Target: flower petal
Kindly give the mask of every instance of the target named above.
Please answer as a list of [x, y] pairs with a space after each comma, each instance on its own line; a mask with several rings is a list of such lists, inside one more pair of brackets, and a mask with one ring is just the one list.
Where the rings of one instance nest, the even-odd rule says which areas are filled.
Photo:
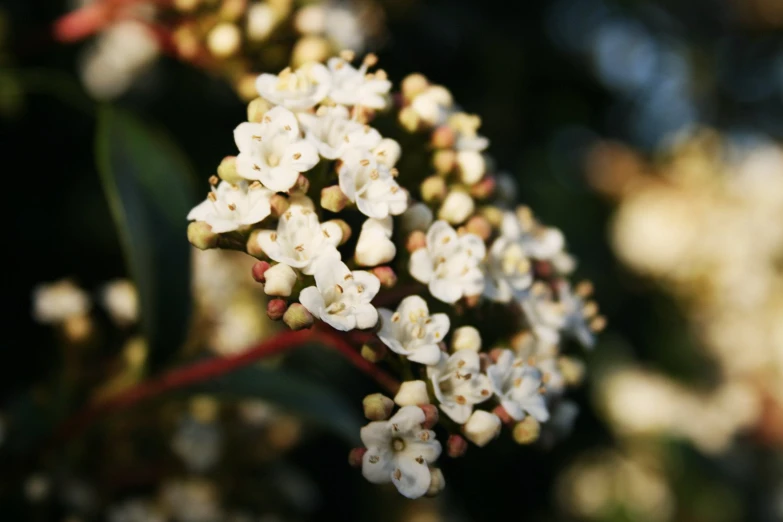
[[425, 494], [429, 488], [431, 480], [431, 475], [428, 466], [424, 463], [419, 463], [413, 458], [398, 458], [396, 463], [397, 467], [392, 473], [392, 481], [399, 492], [404, 496], [411, 499], [419, 498]]

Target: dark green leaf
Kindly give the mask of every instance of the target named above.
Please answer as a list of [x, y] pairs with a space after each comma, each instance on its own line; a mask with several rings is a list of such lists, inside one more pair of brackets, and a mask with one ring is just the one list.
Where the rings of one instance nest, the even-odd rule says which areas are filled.
[[190, 246], [186, 238], [187, 226], [186, 216], [194, 202], [191, 170], [178, 148], [164, 135], [151, 129], [132, 115], [114, 108], [105, 107], [99, 112], [97, 142], [97, 161], [105, 193], [121, 238], [128, 268], [138, 288], [142, 327], [148, 339], [150, 350], [150, 361], [154, 368], [165, 362], [181, 345], [185, 337], [190, 311]]

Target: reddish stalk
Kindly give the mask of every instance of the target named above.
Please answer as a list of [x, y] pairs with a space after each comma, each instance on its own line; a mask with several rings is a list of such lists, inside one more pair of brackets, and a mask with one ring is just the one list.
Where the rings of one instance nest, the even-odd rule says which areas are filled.
[[[142, 0], [99, 0], [94, 3], [68, 13], [56, 20], [52, 28], [52, 34], [55, 40], [63, 43], [76, 42], [95, 34], [120, 17], [125, 9], [137, 3], [141, 3]], [[167, 4], [170, 0], [146, 0], [146, 3], [161, 4]]]

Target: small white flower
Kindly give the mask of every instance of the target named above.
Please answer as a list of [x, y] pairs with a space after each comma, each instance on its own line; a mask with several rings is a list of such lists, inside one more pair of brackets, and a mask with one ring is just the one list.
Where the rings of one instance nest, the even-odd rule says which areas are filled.
[[528, 256], [540, 260], [551, 260], [561, 254], [565, 246], [565, 240], [561, 231], [552, 227], [545, 227], [535, 222], [527, 210], [523, 209], [516, 215], [512, 212], [505, 212], [501, 227], [501, 236], [506, 238], [510, 241], [516, 241], [521, 244]]
[[403, 235], [406, 235], [413, 231], [419, 230], [424, 231], [428, 230], [433, 221], [434, 217], [431, 209], [425, 203], [413, 203], [402, 215], [400, 225]]
[[123, 279], [119, 279], [108, 283], [103, 288], [101, 294], [103, 304], [114, 321], [123, 325], [127, 325], [136, 322], [138, 315], [138, 295], [135, 287], [131, 281]]
[[444, 87], [437, 85], [433, 85], [428, 87], [425, 91], [417, 95], [412, 101], [411, 106], [420, 119], [431, 126], [436, 126], [445, 123], [451, 111], [453, 104], [453, 99], [450, 92]]
[[415, 380], [413, 381], [405, 381], [401, 383], [399, 391], [394, 398], [394, 402], [399, 406], [430, 404], [429, 396], [426, 383], [421, 380]]
[[460, 224], [467, 220], [473, 213], [475, 208], [475, 204], [473, 199], [468, 193], [456, 190], [449, 192], [442, 204], [438, 212], [438, 218], [446, 221], [454, 225]]
[[443, 221], [437, 221], [429, 227], [426, 238], [426, 246], [413, 252], [410, 259], [409, 270], [412, 276], [420, 282], [427, 284], [432, 295], [438, 299], [447, 303], [454, 303], [462, 297], [480, 295], [484, 288], [484, 276], [479, 265], [485, 255], [485, 247], [483, 241], [477, 235], [468, 233], [458, 236], [455, 230]]
[[519, 297], [518, 301], [536, 337], [542, 342], [550, 344], [559, 344], [561, 336], [561, 331], [566, 327], [567, 319], [565, 308], [559, 303], [555, 301], [555, 297], [550, 287], [542, 282], [536, 282], [525, 292]]
[[316, 147], [301, 138], [299, 125], [293, 113], [281, 107], [275, 107], [265, 114], [261, 123], [244, 122], [235, 129], [234, 136], [239, 153], [236, 160], [237, 173], [245, 179], [258, 180], [267, 188], [276, 192], [286, 192], [294, 186], [300, 173], [308, 171], [318, 163], [319, 159]]
[[73, 317], [83, 316], [90, 310], [91, 302], [86, 292], [69, 280], [62, 280], [54, 283], [37, 285], [33, 292], [33, 315], [36, 321], [43, 323], [59, 323]]
[[378, 318], [378, 310], [370, 303], [380, 289], [380, 282], [377, 277], [366, 271], [350, 271], [346, 265], [337, 258], [327, 258], [318, 263], [315, 274], [316, 285], [303, 289], [300, 294], [300, 303], [312, 314], [337, 330], [348, 331], [355, 328], [366, 329], [376, 325]]
[[378, 145], [373, 148], [372, 152], [379, 164], [385, 165], [386, 167], [391, 168], [395, 166], [401, 155], [402, 151], [401, 147], [397, 141], [389, 138], [383, 138]]
[[355, 253], [355, 259], [358, 265], [363, 266], [371, 267], [386, 263], [392, 260], [396, 254], [396, 247], [393, 241], [391, 241], [393, 223], [390, 215], [383, 219], [376, 219], [370, 218], [366, 220], [362, 226], [357, 243]]
[[438, 365], [427, 367], [427, 374], [432, 382], [435, 395], [440, 404], [440, 409], [454, 421], [460, 424], [465, 424], [473, 411], [473, 406], [489, 399], [492, 395], [490, 382], [488, 377], [481, 373], [479, 353], [463, 349], [447, 357], [444, 353]]
[[290, 296], [297, 279], [295, 271], [288, 265], [284, 263], [278, 263], [265, 271], [264, 274], [265, 281], [264, 286], [264, 292], [268, 295], [285, 297]]
[[361, 429], [361, 439], [368, 450], [363, 457], [362, 470], [363, 476], [370, 482], [380, 484], [392, 482], [400, 493], [407, 498], [417, 498], [423, 496], [430, 487], [431, 476], [428, 464], [434, 462], [440, 455], [442, 449], [434, 431], [422, 428], [422, 424], [425, 420], [425, 415], [421, 408], [414, 406], [404, 406], [392, 417], [387, 421], [374, 421]]
[[317, 262], [322, 259], [331, 258], [341, 258], [336, 248], [342, 239], [342, 231], [338, 225], [332, 222], [319, 223], [318, 218], [314, 211], [304, 205], [292, 205], [281, 217], [276, 231], [264, 230], [260, 232], [257, 237], [258, 244], [267, 256], [276, 261], [301, 270], [305, 275], [311, 275], [315, 273]]
[[484, 295], [495, 302], [507, 303], [515, 296], [519, 297], [523, 291], [530, 287], [533, 282], [532, 264], [529, 260], [522, 242], [505, 236], [500, 236], [494, 242], [489, 250], [487, 262], [487, 277]]
[[502, 426], [501, 420], [496, 414], [481, 410], [475, 410], [463, 427], [463, 433], [466, 438], [478, 446], [483, 447], [495, 438], [500, 433]]
[[266, 218], [271, 213], [270, 200], [273, 192], [263, 187], [258, 183], [250, 184], [244, 182], [234, 185], [223, 180], [216, 188], [213, 187], [207, 198], [189, 212], [187, 219], [207, 222], [215, 233], [223, 233], [233, 231], [243, 226], [251, 225], [259, 222]]
[[359, 210], [369, 217], [380, 219], [392, 215], [399, 215], [407, 209], [408, 203], [408, 193], [398, 185], [389, 169], [378, 162], [370, 152], [357, 149], [350, 149], [345, 155], [338, 174], [340, 188], [349, 200], [356, 203]]
[[447, 335], [450, 325], [450, 321], [448, 315], [441, 313], [430, 315], [426, 301], [419, 296], [414, 295], [404, 298], [395, 312], [383, 308], [378, 311], [382, 319], [382, 325], [378, 335], [381, 341], [396, 353], [406, 356], [409, 360], [428, 365], [436, 364], [440, 360], [441, 352], [438, 344]]
[[260, 96], [277, 105], [296, 111], [305, 110], [313, 107], [325, 99], [329, 92], [332, 83], [331, 72], [321, 63], [308, 63], [292, 72], [288, 67], [278, 75], [268, 74], [261, 74], [256, 81], [256, 88]]
[[586, 348], [592, 348], [595, 343], [595, 337], [593, 332], [590, 328], [584, 313], [585, 307], [585, 302], [581, 297], [572, 291], [570, 284], [566, 281], [561, 281], [558, 286], [558, 291], [559, 305], [563, 311], [564, 319], [563, 331], [575, 339]]
[[481, 351], [482, 341], [479, 331], [475, 327], [469, 326], [464, 326], [456, 329], [453, 333], [451, 341], [451, 348], [453, 352], [464, 350], [476, 352]]
[[357, 69], [341, 58], [333, 57], [328, 60], [327, 64], [332, 76], [332, 83], [329, 97], [338, 104], [353, 106], [357, 105], [374, 109], [384, 109], [387, 105], [388, 94], [391, 87], [391, 82], [385, 79], [378, 78], [373, 75], [368, 75], [366, 63]]
[[378, 131], [368, 125], [364, 125], [349, 118], [348, 109], [342, 105], [331, 108], [322, 107], [316, 114], [304, 113], [299, 113], [298, 118], [305, 132], [305, 139], [316, 147], [320, 155], [324, 158], [334, 160], [342, 157], [348, 149], [359, 148], [365, 150], [372, 150], [380, 144], [382, 138]]
[[511, 350], [503, 350], [496, 363], [488, 368], [487, 372], [494, 392], [499, 398], [504, 409], [514, 420], [522, 421], [528, 413], [540, 422], [548, 421], [549, 415], [544, 396], [539, 392], [541, 385], [540, 373], [535, 369], [526, 365], [522, 359], [515, 358]]

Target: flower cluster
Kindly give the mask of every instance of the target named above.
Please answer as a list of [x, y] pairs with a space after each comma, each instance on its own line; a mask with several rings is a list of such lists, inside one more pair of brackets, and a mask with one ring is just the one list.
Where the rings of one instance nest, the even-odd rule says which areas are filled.
[[[560, 435], [574, 418], [574, 406], [562, 397], [567, 386], [579, 383], [584, 372], [580, 361], [561, 352], [570, 339], [591, 348], [595, 332], [605, 326], [587, 282], [572, 286], [568, 278], [575, 267], [561, 232], [538, 221], [529, 208], [509, 204], [509, 176], [495, 172], [486, 151], [488, 140], [479, 134], [480, 119], [456, 107], [448, 90], [414, 74], [403, 81], [401, 93], [392, 95], [392, 85], [371, 54], [355, 67], [352, 53], [345, 52], [323, 63], [314, 62], [256, 78], [258, 97], [248, 104], [248, 119], [234, 131], [237, 155], [225, 158], [210, 181], [212, 188], [206, 200], [191, 211], [188, 235], [195, 247], [244, 250], [258, 259], [251, 272], [269, 297], [266, 314], [294, 329], [330, 328], [362, 347], [362, 356], [405, 377], [392, 398], [377, 394], [365, 397], [364, 410], [371, 422], [360, 433], [365, 447], [353, 449], [349, 460], [373, 483], [393, 483], [400, 493], [411, 498], [437, 494], [446, 483], [435, 462], [443, 452], [456, 458], [465, 453], [469, 442], [484, 447], [507, 426], [520, 445]], [[444, 445], [438, 439], [439, 433], [450, 433]]]

